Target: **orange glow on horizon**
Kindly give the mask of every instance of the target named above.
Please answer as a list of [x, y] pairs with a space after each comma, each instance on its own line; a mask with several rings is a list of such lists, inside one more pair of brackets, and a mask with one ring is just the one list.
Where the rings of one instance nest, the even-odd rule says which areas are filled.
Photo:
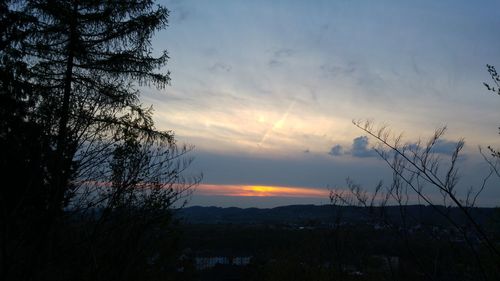
[[236, 196], [241, 196], [246, 197], [250, 196], [259, 197], [329, 197], [329, 190], [325, 189], [298, 187], [271, 186], [257, 185], [223, 185], [201, 184], [196, 189], [195, 193], [202, 195]]

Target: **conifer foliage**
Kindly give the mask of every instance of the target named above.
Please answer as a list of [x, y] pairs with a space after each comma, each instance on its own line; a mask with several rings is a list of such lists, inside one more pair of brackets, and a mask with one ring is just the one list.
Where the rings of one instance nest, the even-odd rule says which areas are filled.
[[[91, 0], [36, 0], [32, 1], [3, 1], [0, 5], [0, 127], [1, 171], [4, 184], [1, 189], [2, 247], [0, 255], [2, 276], [18, 280], [27, 279], [52, 279], [61, 272], [61, 265], [87, 272], [116, 272], [111, 267], [138, 271], [130, 264], [152, 265], [151, 258], [159, 256], [157, 252], [146, 252], [149, 248], [139, 242], [142, 234], [149, 236], [165, 232], [157, 227], [168, 225], [171, 211], [199, 180], [199, 177], [187, 178], [184, 174], [191, 161], [186, 155], [192, 148], [177, 145], [172, 132], [156, 130], [152, 117], [152, 109], [141, 105], [139, 97], [141, 87], [152, 86], [162, 89], [170, 82], [169, 72], [162, 69], [167, 64], [168, 56], [166, 51], [155, 56], [151, 44], [152, 35], [167, 26], [168, 10], [152, 1], [118, 0], [103, 1]], [[124, 240], [134, 244], [124, 253], [125, 244], [113, 245], [120, 248], [120, 258], [109, 254], [105, 237], [110, 238], [115, 235], [114, 243]], [[118, 260], [133, 256], [135, 260], [142, 256], [149, 263], [123, 260], [121, 264], [108, 262], [113, 258]], [[72, 266], [63, 255], [62, 250], [74, 254]], [[133, 239], [124, 228], [136, 227]], [[84, 221], [85, 232], [76, 231]], [[88, 264], [84, 271], [80, 262]], [[67, 233], [74, 233], [73, 239], [68, 237]], [[61, 278], [72, 276], [61, 274]]]

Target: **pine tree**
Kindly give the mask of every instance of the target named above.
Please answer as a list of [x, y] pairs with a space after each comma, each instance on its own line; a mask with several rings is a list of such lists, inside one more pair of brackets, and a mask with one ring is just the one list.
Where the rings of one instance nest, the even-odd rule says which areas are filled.
[[[55, 157], [50, 177], [52, 188], [48, 205], [52, 213], [60, 212], [64, 206], [69, 182], [77, 169], [74, 157], [80, 147], [99, 134], [107, 131], [109, 137], [118, 126], [130, 126], [130, 114], [141, 120], [137, 126], [150, 133], [156, 132], [149, 117], [139, 103], [137, 85], [152, 84], [160, 88], [169, 83], [169, 73], [164, 74], [153, 71], [164, 66], [168, 58], [166, 51], [158, 57], [152, 57], [151, 42], [152, 35], [167, 24], [168, 9], [154, 5], [153, 1], [75, 1], [27, 1], [26, 13], [37, 20], [31, 27], [29, 39], [23, 42], [23, 48], [32, 63], [30, 67], [32, 81], [41, 96], [37, 111], [48, 125], [55, 150]], [[171, 138], [168, 133], [158, 133], [158, 137]]]
[[[168, 10], [149, 1], [116, 0], [112, 1], [82, 0], [4, 1], [1, 5], [1, 96], [0, 145], [10, 156], [2, 159], [2, 168], [10, 167], [27, 176], [21, 180], [13, 176], [8, 188], [2, 188], [2, 202], [9, 202], [2, 215], [11, 219], [2, 226], [2, 245], [21, 245], [2, 248], [1, 275], [17, 279], [51, 279], [55, 276], [65, 279], [72, 277], [97, 280], [106, 274], [125, 274], [121, 279], [165, 268], [150, 261], [156, 252], [145, 237], [156, 237], [155, 241], [168, 240], [161, 229], [171, 221], [169, 211], [200, 178], [185, 178], [183, 174], [191, 160], [184, 156], [191, 148], [177, 146], [172, 131], [157, 131], [152, 120], [152, 109], [142, 106], [139, 99], [140, 86], [154, 86], [161, 89], [170, 83], [169, 72], [161, 73], [168, 59], [166, 51], [155, 58], [151, 44], [152, 35], [167, 25]], [[23, 216], [13, 210], [30, 210]], [[63, 257], [69, 253], [73, 253], [71, 258]]]

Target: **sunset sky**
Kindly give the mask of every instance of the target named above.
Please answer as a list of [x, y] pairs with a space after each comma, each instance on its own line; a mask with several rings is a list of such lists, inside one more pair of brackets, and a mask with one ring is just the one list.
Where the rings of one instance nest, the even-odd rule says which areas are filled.
[[[500, 97], [487, 92], [481, 82], [490, 82], [485, 64], [500, 65], [500, 35], [498, 37], [500, 1], [243, 1], [200, 1], [162, 1], [171, 11], [169, 27], [155, 36], [154, 45], [156, 51], [168, 50], [171, 58], [165, 70], [171, 71], [172, 85], [164, 90], [144, 89], [143, 100], [145, 104], [153, 104], [158, 128], [175, 131], [178, 141], [194, 145], [192, 173], [204, 172], [204, 179], [191, 200], [190, 205], [258, 207], [311, 203], [328, 204], [328, 186], [344, 187], [347, 176], [371, 189], [380, 178], [389, 184], [391, 172], [370, 148], [375, 142], [350, 122], [354, 119], [370, 119], [379, 124], [389, 125], [396, 132], [403, 132], [406, 142], [428, 137], [438, 126], [447, 125], [448, 131], [439, 148], [444, 159], [449, 153], [449, 147], [462, 136], [466, 143], [461, 169], [461, 190], [479, 185], [488, 168], [478, 153], [478, 146], [499, 145]], [[500, 204], [500, 183], [498, 179], [491, 180], [479, 203], [490, 206]]]

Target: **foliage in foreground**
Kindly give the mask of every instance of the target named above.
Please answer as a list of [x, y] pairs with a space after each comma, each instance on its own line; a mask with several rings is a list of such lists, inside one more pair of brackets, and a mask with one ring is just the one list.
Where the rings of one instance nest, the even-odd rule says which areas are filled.
[[[395, 135], [385, 126], [377, 128], [369, 121], [354, 121], [354, 125], [373, 138], [378, 144], [374, 149], [393, 172], [392, 182], [388, 185], [378, 182], [373, 193], [369, 193], [351, 179], [347, 180], [348, 191], [335, 190], [331, 192], [331, 202], [335, 205], [361, 206], [371, 209], [382, 210], [371, 213], [380, 223], [393, 230], [406, 245], [421, 274], [428, 280], [440, 280], [441, 276], [435, 269], [441, 259], [442, 252], [440, 244], [449, 244], [458, 239], [452, 235], [436, 236], [431, 225], [425, 226], [422, 219], [406, 212], [409, 202], [415, 200], [433, 208], [440, 217], [450, 225], [454, 233], [458, 233], [464, 244], [459, 250], [466, 258], [461, 266], [456, 265], [455, 270], [460, 270], [459, 275], [463, 280], [495, 280], [500, 273], [500, 251], [497, 231], [493, 228], [486, 229], [473, 215], [477, 201], [489, 181], [499, 181], [500, 154], [491, 146], [487, 147], [492, 152], [488, 156], [479, 150], [488, 168], [480, 185], [475, 187], [471, 187], [464, 192], [459, 187], [459, 168], [461, 153], [465, 143], [462, 139], [458, 141], [448, 158], [440, 154], [437, 147], [442, 140], [446, 127], [440, 128], [426, 141], [404, 142], [401, 135]], [[424, 255], [417, 252], [409, 233], [411, 224], [422, 223], [426, 229], [426, 240], [439, 242], [436, 247]], [[486, 65], [495, 86], [484, 83], [487, 89], [497, 94], [500, 93], [500, 78], [492, 65]], [[401, 225], [397, 225], [389, 218], [384, 210], [387, 205], [400, 206]], [[458, 208], [465, 222], [450, 213], [451, 207]], [[427, 261], [435, 260], [434, 264]]]
[[162, 89], [169, 83], [169, 73], [160, 72], [169, 57], [165, 52], [157, 57], [152, 56], [151, 39], [155, 32], [167, 26], [168, 10], [152, 1], [128, 0], [104, 1], [77, 1], [40, 0], [36, 1], [4, 1], [0, 3], [0, 151], [1, 156], [0, 169], [3, 182], [1, 191], [0, 274], [3, 280], [134, 279], [146, 279], [156, 271], [169, 271], [160, 262], [172, 254], [173, 233], [171, 210], [182, 205], [182, 200], [200, 179], [185, 177], [185, 170], [192, 160], [185, 156], [192, 148], [177, 145], [172, 132], [156, 130], [152, 118], [152, 110], [140, 104], [138, 87], [152, 85]]

